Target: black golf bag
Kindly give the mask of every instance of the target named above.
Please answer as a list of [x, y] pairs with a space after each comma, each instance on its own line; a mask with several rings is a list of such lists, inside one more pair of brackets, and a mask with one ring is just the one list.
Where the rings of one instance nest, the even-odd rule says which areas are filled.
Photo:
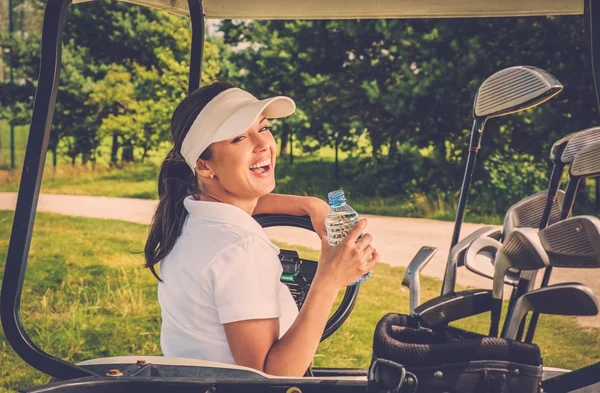
[[489, 337], [452, 327], [433, 331], [426, 328], [420, 328], [414, 318], [404, 315], [391, 313], [384, 316], [376, 326], [373, 347], [373, 356], [369, 371], [368, 393], [539, 393], [542, 376], [542, 363], [540, 351], [537, 345], [499, 338]]

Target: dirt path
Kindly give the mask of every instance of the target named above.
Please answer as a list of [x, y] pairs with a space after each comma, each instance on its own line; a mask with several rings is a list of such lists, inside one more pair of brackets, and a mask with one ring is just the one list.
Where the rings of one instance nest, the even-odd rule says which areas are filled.
[[[418, 250], [425, 245], [438, 247], [438, 252], [424, 270], [422, 275], [431, 276], [442, 280], [454, 223], [435, 220], [364, 215], [368, 218], [368, 231], [374, 236], [374, 245], [382, 256], [380, 260], [393, 266], [407, 266]], [[157, 201], [136, 199], [83, 196], [76, 196], [43, 194], [39, 197], [38, 211], [97, 218], [117, 219], [144, 224], [150, 223]], [[285, 227], [267, 229], [269, 236], [276, 241], [318, 249], [319, 241], [316, 236], [308, 231]], [[592, 288], [596, 294], [600, 294], [600, 270], [554, 269], [552, 283], [577, 281], [584, 283]], [[462, 267], [458, 273], [457, 281], [460, 285], [484, 288], [491, 288], [490, 281], [470, 272]], [[0, 210], [13, 210], [16, 205], [16, 193], [0, 193]], [[579, 318], [579, 323], [585, 326], [600, 327], [600, 316], [593, 318]], [[464, 223], [461, 233], [464, 237], [484, 224], [478, 224]]]

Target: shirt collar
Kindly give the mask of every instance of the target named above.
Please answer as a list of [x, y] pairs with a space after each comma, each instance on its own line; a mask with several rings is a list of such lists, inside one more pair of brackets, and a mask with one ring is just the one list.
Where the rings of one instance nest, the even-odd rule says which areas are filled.
[[271, 242], [261, 225], [245, 211], [234, 205], [226, 203], [202, 201], [197, 200], [191, 195], [184, 199], [184, 205], [187, 211], [193, 216], [199, 219], [219, 222], [239, 227], [250, 233], [258, 236], [265, 241], [279, 254], [280, 249]]

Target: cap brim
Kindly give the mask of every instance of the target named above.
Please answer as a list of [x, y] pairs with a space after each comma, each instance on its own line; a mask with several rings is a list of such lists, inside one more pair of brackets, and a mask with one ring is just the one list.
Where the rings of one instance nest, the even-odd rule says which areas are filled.
[[251, 127], [251, 126], [261, 114], [270, 119], [287, 117], [294, 113], [296, 106], [294, 102], [291, 98], [283, 96], [278, 96], [251, 103], [241, 108], [232, 115], [220, 125], [212, 141], [217, 142], [233, 138], [242, 134]]

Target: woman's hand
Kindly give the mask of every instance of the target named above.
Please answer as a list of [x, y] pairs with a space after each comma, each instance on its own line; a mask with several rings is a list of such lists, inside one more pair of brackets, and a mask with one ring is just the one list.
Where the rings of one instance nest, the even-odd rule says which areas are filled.
[[[332, 283], [338, 288], [347, 286], [355, 282], [366, 273], [374, 268], [379, 259], [379, 254], [371, 244], [373, 238], [370, 234], [363, 232], [367, 225], [367, 220], [362, 218], [354, 227], [342, 241], [338, 245], [334, 246], [329, 245], [326, 237], [322, 239], [321, 253], [318, 264], [316, 277]], [[362, 237], [359, 236], [363, 233]]]

